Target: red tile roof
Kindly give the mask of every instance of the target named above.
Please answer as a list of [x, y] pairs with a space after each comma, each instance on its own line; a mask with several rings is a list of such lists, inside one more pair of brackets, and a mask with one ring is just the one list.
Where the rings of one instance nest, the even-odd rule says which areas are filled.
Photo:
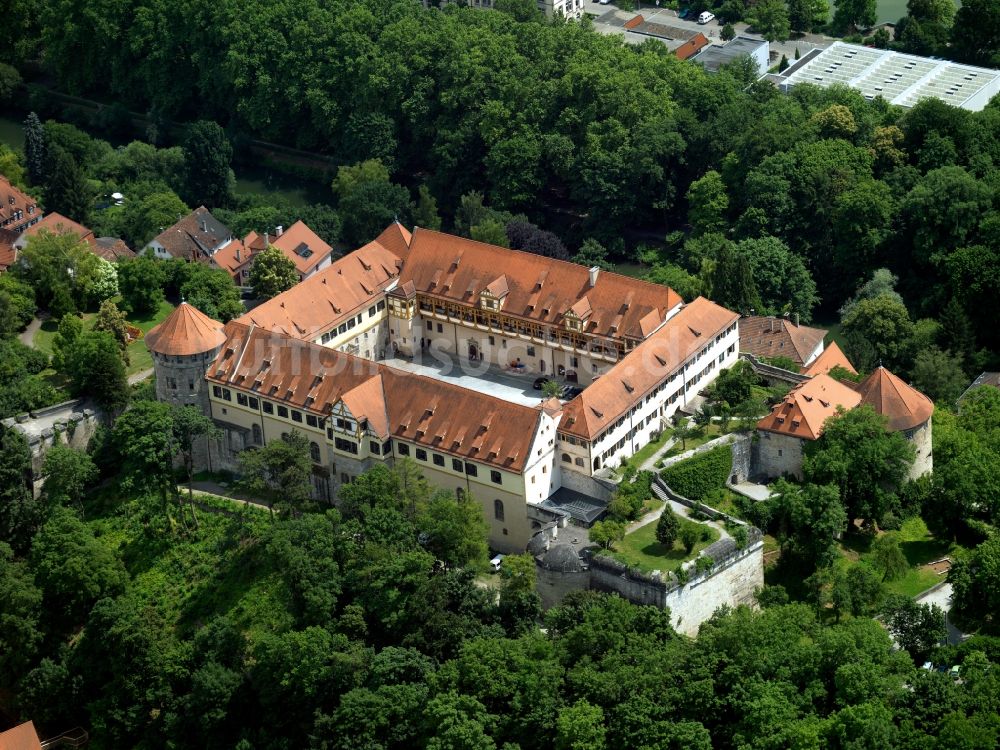
[[304, 277], [313, 271], [318, 265], [329, 257], [332, 251], [332, 247], [321, 239], [304, 223], [300, 220], [287, 229], [279, 236], [270, 238], [270, 244], [278, 248], [290, 259], [294, 262], [299, 273]]
[[739, 321], [740, 343], [740, 351], [747, 352], [755, 356], [772, 358], [782, 356], [789, 358], [801, 366], [808, 364], [808, 359], [824, 339], [828, 331], [796, 324], [783, 318], [760, 316], [746, 316]]
[[826, 420], [835, 415], [839, 407], [845, 410], [853, 409], [861, 403], [861, 396], [855, 390], [825, 374], [819, 374], [794, 387], [785, 397], [782, 402], [774, 406], [770, 414], [759, 421], [757, 425], [759, 430], [811, 440], [819, 439]]
[[54, 212], [48, 214], [38, 222], [27, 228], [22, 234], [23, 238], [34, 236], [44, 231], [54, 234], [73, 234], [92, 245], [95, 240], [93, 231], [79, 223], [72, 220], [58, 213]]
[[42, 746], [37, 733], [32, 721], [28, 721], [4, 732], [0, 733], [0, 750], [41, 750]]
[[342, 258], [290, 289], [263, 303], [239, 318], [241, 322], [275, 330], [295, 338], [313, 339], [355, 314], [357, 309], [373, 303], [396, 278], [399, 272], [400, 258], [376, 240]]
[[6, 228], [16, 231], [21, 231], [23, 226], [26, 222], [34, 220], [42, 216], [42, 211], [37, 205], [37, 201], [10, 183], [6, 177], [0, 174], [0, 228]]
[[244, 242], [236, 238], [217, 251], [212, 257], [212, 263], [225, 270], [238, 282], [237, 274], [250, 264], [252, 259], [252, 253], [248, 251]]
[[434, 450], [518, 472], [524, 469], [541, 414], [538, 410], [430, 378], [406, 372], [278, 333], [232, 321], [225, 328], [226, 340], [220, 353], [207, 372], [208, 381], [251, 392], [321, 416], [328, 416], [333, 406], [342, 400], [354, 416], [369, 420], [369, 426], [381, 437], [392, 436]]
[[16, 262], [17, 256], [17, 252], [14, 244], [19, 235], [15, 232], [4, 229], [0, 229], [0, 272], [5, 271]]
[[232, 237], [230, 230], [220, 222], [204, 206], [200, 206], [183, 218], [162, 232], [152, 242], [158, 242], [170, 256], [191, 261], [209, 262], [213, 251]]
[[818, 374], [827, 374], [836, 367], [840, 367], [846, 370], [852, 374], [857, 375], [857, 372], [846, 356], [835, 341], [825, 347], [824, 351], [811, 363], [801, 371], [802, 373], [811, 377]]
[[135, 252], [127, 246], [125, 242], [119, 238], [109, 237], [100, 237], [95, 240], [91, 247], [92, 252], [97, 255], [110, 262], [116, 262], [122, 259], [135, 257]]
[[407, 257], [400, 275], [400, 285], [411, 281], [419, 294], [479, 307], [479, 293], [502, 279], [509, 291], [503, 299], [502, 313], [541, 323], [561, 325], [566, 314], [576, 307], [589, 307], [591, 313], [583, 322], [583, 333], [621, 340], [625, 336], [640, 341], [665, 320], [669, 311], [682, 303], [680, 296], [668, 287], [600, 270], [592, 287], [588, 268], [577, 264], [487, 244], [417, 227], [413, 233]]
[[880, 365], [866, 380], [856, 386], [862, 403], [871, 405], [876, 412], [887, 417], [889, 430], [900, 431], [914, 428], [926, 422], [933, 415], [934, 405], [929, 398]]
[[566, 405], [558, 431], [592, 440], [643, 398], [645, 394], [679, 369], [689, 358], [737, 320], [740, 316], [700, 296], [686, 305], [662, 327], [628, 354]]
[[678, 60], [687, 60], [709, 44], [709, 40], [701, 32], [697, 32], [694, 36], [683, 43], [673, 51]]
[[212, 319], [190, 304], [182, 302], [163, 322], [149, 331], [145, 336], [146, 347], [152, 352], [173, 356], [184, 356], [211, 351], [223, 343], [225, 336], [222, 323]]

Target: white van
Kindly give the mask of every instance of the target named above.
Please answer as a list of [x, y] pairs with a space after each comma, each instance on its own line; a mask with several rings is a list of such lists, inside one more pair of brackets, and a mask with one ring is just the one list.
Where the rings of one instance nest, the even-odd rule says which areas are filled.
[[699, 15], [698, 19], [698, 23], [702, 25], [707, 24], [716, 18], [712, 12], [704, 11]]

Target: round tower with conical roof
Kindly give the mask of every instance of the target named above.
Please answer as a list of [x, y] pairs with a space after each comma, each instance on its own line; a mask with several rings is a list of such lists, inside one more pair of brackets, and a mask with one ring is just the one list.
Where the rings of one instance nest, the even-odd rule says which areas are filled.
[[870, 404], [875, 411], [888, 419], [887, 425], [890, 430], [900, 433], [914, 445], [915, 455], [908, 478], [913, 479], [933, 471], [932, 438], [932, 420], [934, 405], [929, 398], [880, 365], [857, 388], [862, 398], [861, 404]]
[[197, 406], [206, 415], [211, 413], [205, 377], [209, 366], [216, 357], [226, 338], [223, 324], [212, 319], [188, 303], [182, 302], [164, 321], [146, 334], [145, 343], [152, 356], [156, 381], [156, 394], [158, 400], [172, 404]]

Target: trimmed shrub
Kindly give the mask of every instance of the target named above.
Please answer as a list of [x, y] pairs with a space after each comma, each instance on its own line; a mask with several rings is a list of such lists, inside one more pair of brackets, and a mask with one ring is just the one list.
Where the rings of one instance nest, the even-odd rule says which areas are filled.
[[689, 499], [699, 502], [714, 489], [723, 488], [732, 468], [731, 448], [727, 445], [722, 445], [662, 470], [661, 477], [672, 490]]

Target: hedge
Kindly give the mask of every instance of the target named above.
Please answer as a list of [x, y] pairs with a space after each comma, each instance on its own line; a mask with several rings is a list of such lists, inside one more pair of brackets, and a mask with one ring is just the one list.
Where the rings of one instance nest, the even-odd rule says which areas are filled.
[[661, 470], [660, 476], [672, 490], [691, 500], [700, 502], [705, 496], [713, 490], [724, 487], [732, 468], [732, 455], [729, 445], [722, 445]]

